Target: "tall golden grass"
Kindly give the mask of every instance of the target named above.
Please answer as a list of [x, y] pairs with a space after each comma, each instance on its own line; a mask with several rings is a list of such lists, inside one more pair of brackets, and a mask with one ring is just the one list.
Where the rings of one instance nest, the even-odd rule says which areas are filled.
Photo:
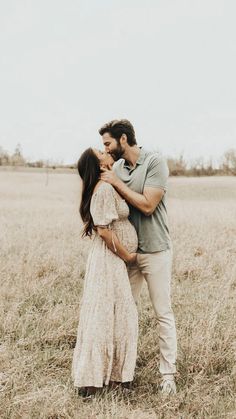
[[78, 206], [80, 185], [77, 176], [72, 174], [50, 174], [0, 171], [0, 188], [1, 290], [0, 325], [1, 335], [0, 358], [0, 417], [6, 419], [30, 418], [65, 419], [70, 418], [87, 419], [228, 418], [236, 418], [235, 396], [236, 392], [236, 190], [236, 178], [185, 178], [170, 179], [170, 188], [168, 204], [170, 225], [174, 246], [173, 284], [172, 288], [173, 306], [176, 317], [179, 350], [177, 382], [178, 392], [176, 396], [163, 399], [158, 391], [159, 375], [157, 366], [159, 357], [157, 324], [145, 286], [139, 307], [140, 328], [138, 358], [133, 393], [128, 395], [113, 391], [106, 392], [90, 403], [83, 402], [75, 393], [70, 375], [73, 349], [75, 344], [86, 257], [90, 244], [89, 240], [82, 241], [80, 235], [81, 225], [78, 214]]

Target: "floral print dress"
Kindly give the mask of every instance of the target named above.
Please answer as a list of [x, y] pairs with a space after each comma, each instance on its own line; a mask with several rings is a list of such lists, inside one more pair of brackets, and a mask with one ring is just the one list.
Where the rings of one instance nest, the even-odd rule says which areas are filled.
[[[99, 235], [96, 232], [88, 257], [86, 268], [83, 294], [81, 303], [76, 345], [74, 350], [72, 366], [72, 376], [75, 387], [84, 387], [88, 386], [99, 387], [106, 385], [111, 381], [126, 382], [133, 380], [137, 351], [138, 325], [137, 309], [131, 291], [126, 265], [123, 260], [113, 253]], [[95, 226], [107, 226], [114, 231], [121, 243], [131, 252], [136, 252], [138, 244], [136, 232], [133, 226], [128, 219], [129, 213], [128, 206], [109, 183], [101, 183], [92, 196], [90, 209], [93, 220]]]

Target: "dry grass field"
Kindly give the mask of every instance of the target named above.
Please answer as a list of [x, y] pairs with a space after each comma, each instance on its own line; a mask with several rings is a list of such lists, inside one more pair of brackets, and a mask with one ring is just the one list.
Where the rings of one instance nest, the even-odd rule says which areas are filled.
[[0, 268], [1, 286], [0, 326], [1, 334], [0, 357], [0, 418], [5, 419], [65, 419], [69, 418], [86, 419], [147, 419], [236, 418], [236, 227], [236, 178], [181, 178], [171, 179], [168, 203], [170, 224], [174, 247], [173, 286], [172, 291], [179, 343], [177, 385], [179, 394], [170, 398], [162, 398], [158, 392], [159, 376], [157, 367], [158, 355], [157, 323], [144, 287], [139, 307], [140, 321], [139, 347], [134, 392], [128, 396], [114, 391], [106, 392], [92, 402], [84, 402], [75, 394], [70, 376], [73, 348], [75, 343], [85, 263], [90, 241], [80, 239], [81, 224], [78, 215], [79, 183], [77, 175], [49, 173], [48, 179], [44, 173], [36, 172], [0, 171], [0, 223], [1, 257]]

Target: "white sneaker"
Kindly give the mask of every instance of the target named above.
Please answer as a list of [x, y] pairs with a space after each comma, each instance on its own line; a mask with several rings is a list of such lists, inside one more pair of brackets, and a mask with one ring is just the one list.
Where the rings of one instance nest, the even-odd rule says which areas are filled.
[[172, 395], [176, 394], [176, 386], [175, 381], [173, 376], [173, 378], [169, 378], [169, 375], [167, 378], [163, 377], [163, 379], [160, 385], [160, 390], [163, 395]]

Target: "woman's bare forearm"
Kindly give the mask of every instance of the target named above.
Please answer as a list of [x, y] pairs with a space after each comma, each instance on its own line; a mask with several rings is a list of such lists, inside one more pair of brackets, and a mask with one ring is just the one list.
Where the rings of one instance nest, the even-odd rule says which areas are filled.
[[104, 240], [107, 246], [112, 252], [118, 256], [125, 262], [130, 262], [131, 258], [131, 255], [125, 247], [119, 240], [117, 236], [112, 230], [105, 228], [97, 227], [98, 232], [99, 236]]

